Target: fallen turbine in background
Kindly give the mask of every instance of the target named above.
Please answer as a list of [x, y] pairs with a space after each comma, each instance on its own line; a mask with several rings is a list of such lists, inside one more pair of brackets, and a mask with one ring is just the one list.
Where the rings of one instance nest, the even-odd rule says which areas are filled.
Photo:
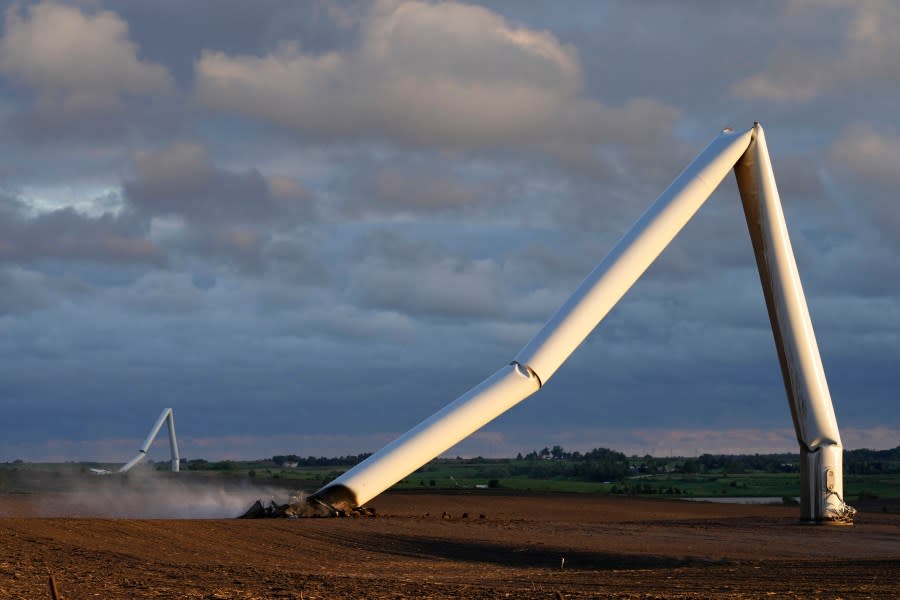
[[843, 502], [842, 447], [832, 403], [787, 230], [762, 127], [758, 123], [744, 132], [723, 131], [672, 183], [508, 366], [502, 368], [476, 387], [313, 494], [287, 510], [257, 510], [258, 516], [338, 516], [356, 513], [362, 505], [540, 389], [655, 260], [732, 170], [736, 175], [801, 454], [801, 519], [813, 523], [850, 522], [855, 511]]
[[150, 432], [146, 438], [137, 455], [118, 470], [118, 473], [125, 473], [145, 458], [149, 449], [156, 437], [159, 433], [164, 423], [168, 425], [168, 431], [171, 460], [171, 472], [179, 472], [180, 468], [180, 460], [176, 437], [173, 412], [172, 408], [166, 408], [162, 412]]

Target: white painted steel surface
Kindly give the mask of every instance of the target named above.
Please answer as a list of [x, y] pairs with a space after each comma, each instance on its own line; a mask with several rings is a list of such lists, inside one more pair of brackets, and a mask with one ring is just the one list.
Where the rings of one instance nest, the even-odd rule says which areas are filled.
[[762, 128], [758, 124], [740, 134], [725, 129], [670, 185], [550, 320], [507, 366], [464, 395], [315, 493], [316, 498], [329, 498], [328, 490], [348, 490], [357, 505], [362, 505], [541, 388], [639, 278], [703, 204], [733, 167], [737, 176], [769, 310], [801, 450], [801, 503], [810, 507], [803, 517], [817, 522], [853, 514], [842, 501], [841, 448], [835, 417], [781, 208]]
[[516, 364], [511, 364], [499, 370], [483, 382], [388, 445], [330, 483], [327, 487], [342, 485], [353, 491], [358, 504], [362, 505], [489, 422], [538, 390], [541, 385], [536, 377], [526, 369]]
[[146, 453], [143, 451], [139, 451], [139, 453], [122, 467], [117, 472], [122, 473], [129, 471], [133, 467], [140, 462], [146, 457]]
[[180, 458], [176, 436], [173, 410], [171, 408], [167, 410], [169, 413], [167, 421], [169, 438], [170, 454], [170, 468], [172, 472], [180, 472]]
[[662, 251], [715, 189], [750, 143], [751, 130], [735, 133], [727, 129], [713, 140], [664, 192], [581, 285], [566, 304], [519, 354], [513, 363], [324, 487], [317, 495], [330, 488], [345, 487], [353, 493], [357, 504], [363, 504], [471, 434], [540, 388], [576, 348]]
[[162, 412], [148, 434], [137, 455], [122, 467], [119, 470], [120, 473], [126, 472], [143, 460], [156, 437], [160, 431], [164, 423], [168, 425], [168, 429], [170, 452], [170, 464], [172, 472], [179, 472], [180, 468], [180, 460], [175, 431], [173, 410], [170, 408], [166, 408]]
[[516, 356], [516, 361], [531, 368], [545, 384], [548, 380], [654, 261], [714, 191], [749, 145], [752, 130], [736, 133], [726, 130], [710, 143], [692, 163], [679, 175], [595, 269], [540, 331]]
[[[786, 224], [763, 128], [755, 124], [752, 144], [734, 167], [768, 309], [796, 434], [803, 453], [801, 507], [802, 518], [813, 522], [840, 515], [845, 508], [843, 498], [841, 441], [830, 394]], [[826, 489], [825, 480], [827, 470], [833, 472], [831, 490]]]
[[141, 452], [147, 452], [161, 429], [162, 425], [166, 422], [172, 411], [170, 408], [166, 408], [162, 412], [148, 434], [140, 448]]

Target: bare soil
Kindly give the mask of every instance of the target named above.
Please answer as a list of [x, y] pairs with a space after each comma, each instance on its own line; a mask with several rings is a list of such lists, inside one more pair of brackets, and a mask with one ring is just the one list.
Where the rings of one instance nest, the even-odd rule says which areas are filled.
[[[879, 512], [861, 513], [854, 527], [800, 525], [797, 507], [733, 505], [575, 495], [521, 495], [480, 493], [385, 494], [371, 503], [378, 510], [377, 518], [280, 520], [159, 520], [10, 516], [0, 518], [0, 598], [49, 599], [48, 573], [52, 573], [62, 598], [319, 599], [498, 598], [900, 598], [900, 515]], [[26, 496], [0, 496], [0, 515], [29, 515], [32, 499]]]

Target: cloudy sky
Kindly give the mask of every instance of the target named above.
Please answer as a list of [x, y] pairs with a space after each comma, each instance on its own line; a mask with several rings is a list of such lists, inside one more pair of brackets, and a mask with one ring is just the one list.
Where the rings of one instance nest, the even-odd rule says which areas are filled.
[[[173, 406], [185, 457], [254, 458], [280, 453], [339, 455], [375, 450], [507, 363], [679, 171], [722, 128], [764, 124], [845, 446], [884, 448], [900, 444], [900, 205], [900, 5], [870, 2], [616, 3], [489, 2], [481, 5], [408, 1], [361, 2], [84, 0], [83, 2], [2, 2], [0, 49], [0, 460], [127, 460], [163, 407]], [[736, 187], [730, 176], [692, 222], [545, 388], [449, 453], [508, 455], [558, 443], [572, 450], [606, 446], [632, 453], [765, 452], [797, 448]]]

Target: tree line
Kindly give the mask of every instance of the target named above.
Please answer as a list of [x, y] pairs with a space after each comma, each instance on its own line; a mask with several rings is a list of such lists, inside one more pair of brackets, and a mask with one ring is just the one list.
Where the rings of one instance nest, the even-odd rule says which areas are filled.
[[[687, 474], [765, 472], [774, 473], [799, 471], [800, 454], [784, 453], [742, 455], [704, 454], [697, 457], [655, 457], [650, 455], [627, 457], [624, 453], [605, 448], [596, 448], [586, 452], [567, 451], [560, 445], [553, 445], [524, 454], [520, 453], [513, 459], [491, 459], [477, 458], [435, 459], [440, 463], [490, 464], [496, 476], [519, 476], [543, 479], [556, 477], [592, 481], [616, 481], [635, 474], [678, 473]], [[887, 450], [845, 450], [843, 462], [845, 473], [851, 475], [900, 474], [900, 446]], [[267, 463], [277, 467], [346, 467], [355, 465], [369, 457], [371, 453], [334, 457], [312, 456], [302, 457], [295, 454], [277, 455], [255, 464], [262, 466]], [[209, 462], [201, 458], [183, 462], [190, 470], [231, 470], [240, 468], [239, 463], [232, 461]]]

